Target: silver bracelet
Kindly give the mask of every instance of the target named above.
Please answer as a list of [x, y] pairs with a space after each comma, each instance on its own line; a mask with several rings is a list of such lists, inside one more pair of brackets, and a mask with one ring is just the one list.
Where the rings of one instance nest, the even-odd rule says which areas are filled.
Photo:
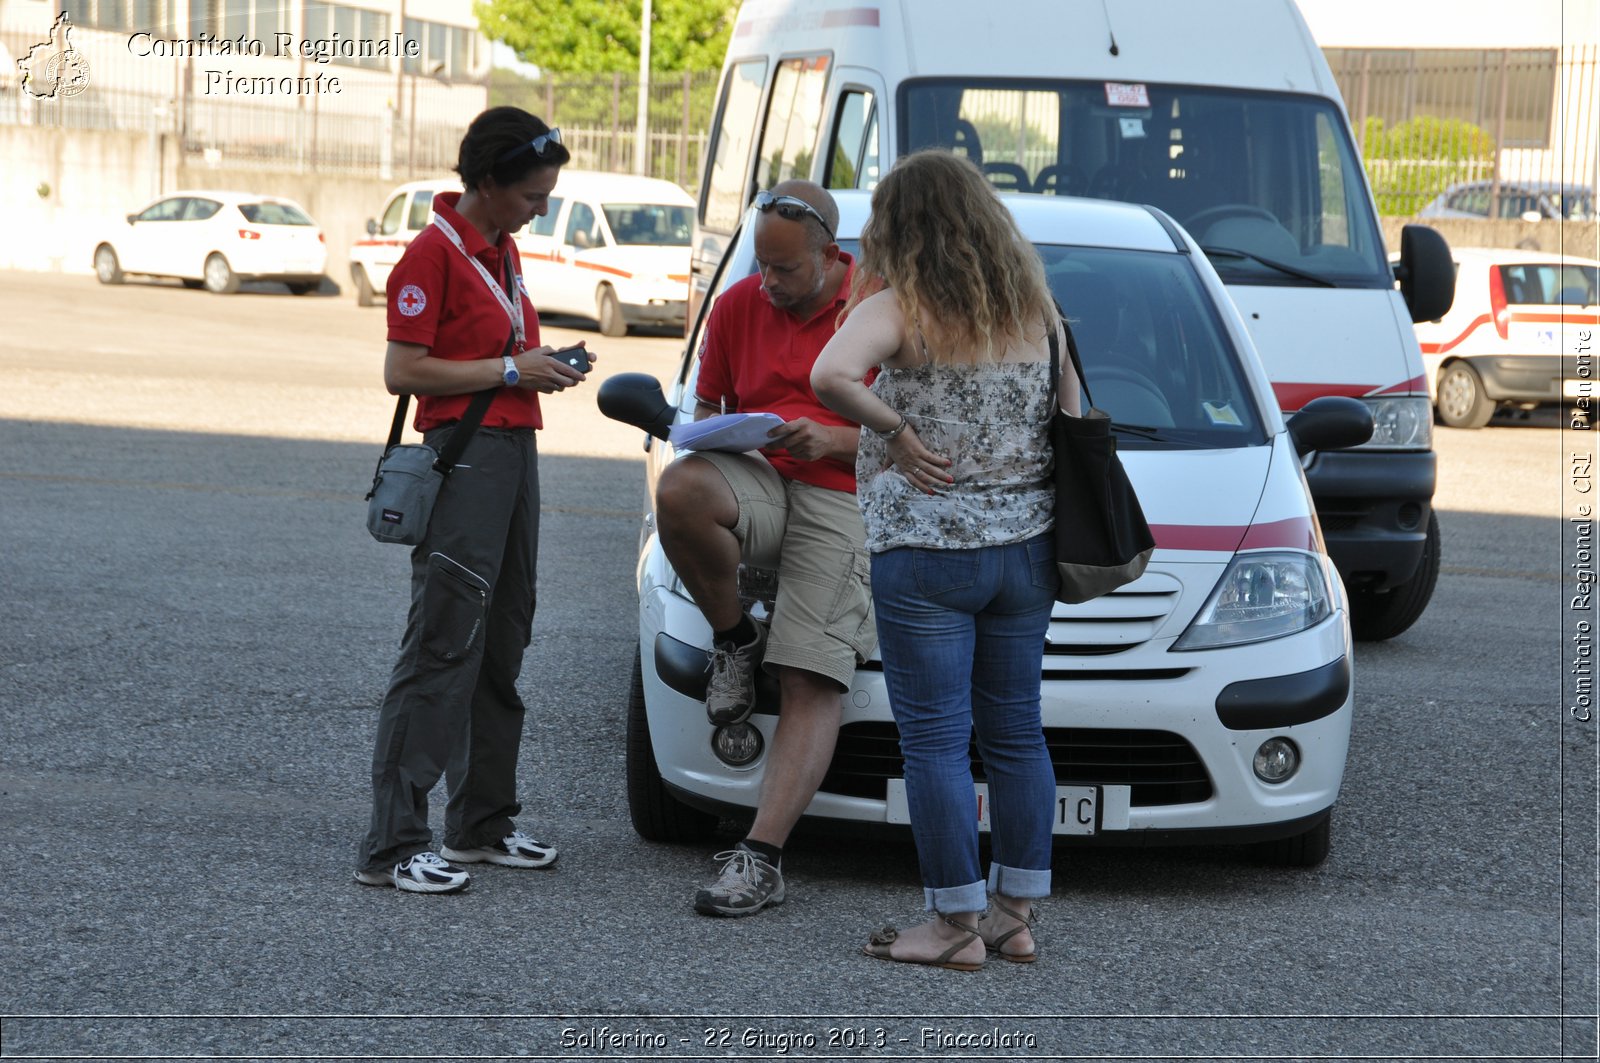
[[886, 442], [892, 441], [905, 431], [909, 424], [906, 418], [901, 414], [898, 424], [892, 428], [886, 431], [882, 431], [875, 429], [872, 430], [879, 438]]

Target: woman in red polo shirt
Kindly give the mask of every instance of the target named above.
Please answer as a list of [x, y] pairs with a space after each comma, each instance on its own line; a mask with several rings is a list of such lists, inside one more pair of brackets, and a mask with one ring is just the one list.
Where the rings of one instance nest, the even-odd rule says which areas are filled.
[[[493, 392], [480, 423], [438, 495], [425, 540], [412, 551], [412, 600], [403, 644], [380, 714], [372, 771], [374, 801], [370, 828], [360, 846], [355, 878], [362, 883], [430, 894], [465, 890], [470, 876], [456, 864], [483, 862], [518, 868], [548, 867], [557, 851], [517, 829], [516, 766], [525, 708], [515, 689], [534, 614], [539, 501], [535, 430], [542, 426], [538, 396], [580, 384], [586, 376], [540, 346], [537, 314], [527, 296], [512, 235], [545, 211], [561, 166], [571, 159], [557, 130], [517, 107], [497, 107], [476, 117], [461, 143], [457, 169], [465, 190], [437, 195], [433, 222], [411, 243], [388, 282], [388, 338], [384, 374], [390, 393], [418, 395], [415, 426], [437, 450], [460, 425], [475, 393]], [[428, 824], [427, 795], [443, 772], [449, 776], [443, 848], [436, 854]]]

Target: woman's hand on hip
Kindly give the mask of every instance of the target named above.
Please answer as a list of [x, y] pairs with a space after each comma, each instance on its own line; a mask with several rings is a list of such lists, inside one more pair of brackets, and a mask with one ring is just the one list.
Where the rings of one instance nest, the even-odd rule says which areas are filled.
[[935, 485], [944, 486], [955, 482], [948, 470], [952, 462], [948, 459], [935, 454], [923, 445], [914, 427], [908, 424], [903, 431], [887, 444], [888, 456], [895, 469], [916, 488], [930, 494], [936, 493]]

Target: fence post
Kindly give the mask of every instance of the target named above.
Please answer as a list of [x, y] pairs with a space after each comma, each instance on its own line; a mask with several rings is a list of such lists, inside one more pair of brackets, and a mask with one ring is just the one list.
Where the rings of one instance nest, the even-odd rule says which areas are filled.
[[622, 75], [619, 71], [613, 73], [613, 86], [611, 136], [608, 147], [608, 159], [607, 170], [618, 171], [617, 159], [619, 152], [621, 82]]
[[683, 72], [682, 91], [683, 117], [678, 140], [676, 173], [678, 185], [687, 187], [686, 177], [687, 169], [687, 153], [691, 114], [691, 102], [692, 74], [687, 70]]
[[1501, 54], [1499, 85], [1499, 94], [1494, 139], [1495, 143], [1494, 166], [1490, 192], [1489, 215], [1491, 219], [1500, 218], [1501, 178], [1501, 154], [1503, 150], [1508, 88], [1509, 50], [1502, 49]]
[[1355, 129], [1358, 152], [1365, 157], [1365, 140], [1366, 122], [1369, 111], [1370, 78], [1372, 57], [1370, 49], [1364, 51], [1358, 94], [1358, 113]]

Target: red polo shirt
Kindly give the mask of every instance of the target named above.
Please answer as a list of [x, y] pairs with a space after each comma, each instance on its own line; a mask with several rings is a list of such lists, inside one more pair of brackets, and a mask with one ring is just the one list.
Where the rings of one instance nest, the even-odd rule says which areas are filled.
[[[762, 292], [759, 273], [745, 278], [731, 286], [713, 305], [701, 353], [696, 389], [698, 399], [715, 407], [725, 399], [729, 411], [776, 413], [787, 422], [803, 416], [825, 425], [860, 427], [821, 404], [810, 385], [811, 369], [824, 346], [834, 336], [836, 319], [847, 299], [855, 264], [849, 255], [840, 253], [848, 268], [836, 297], [804, 322], [771, 304]], [[775, 470], [786, 478], [853, 494], [856, 489], [855, 466], [829, 458], [803, 462], [779, 450], [766, 453]]]
[[[436, 226], [429, 225], [412, 241], [391, 274], [386, 287], [389, 340], [426, 346], [431, 357], [459, 360], [500, 357], [512, 330], [510, 318], [471, 264]], [[480, 232], [455, 209], [462, 192], [436, 194], [432, 209], [456, 230], [465, 248], [504, 286], [503, 255], [509, 255], [523, 307], [527, 348], [540, 346], [537, 312], [526, 294], [516, 247], [510, 235], [502, 232], [497, 245], [489, 245]], [[526, 388], [504, 388], [493, 400], [481, 423], [488, 428], [543, 428], [537, 393]], [[470, 401], [471, 394], [417, 397], [416, 429], [423, 431], [460, 420]]]

